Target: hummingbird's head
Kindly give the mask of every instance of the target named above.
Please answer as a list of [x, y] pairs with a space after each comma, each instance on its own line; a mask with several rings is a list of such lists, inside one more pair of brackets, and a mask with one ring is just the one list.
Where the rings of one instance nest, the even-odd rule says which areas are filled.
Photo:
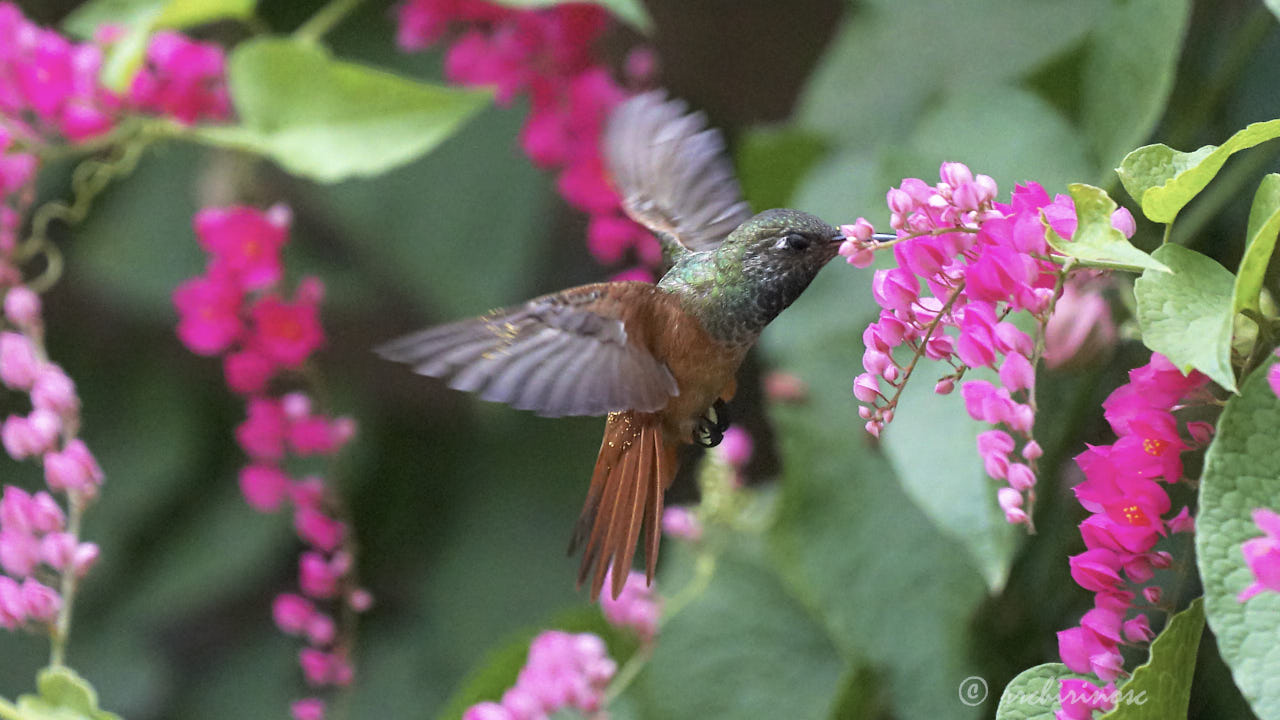
[[773, 209], [757, 214], [732, 232], [725, 245], [733, 245], [746, 276], [780, 294], [783, 308], [796, 299], [823, 266], [835, 257], [843, 238], [839, 230], [811, 214], [791, 209]]

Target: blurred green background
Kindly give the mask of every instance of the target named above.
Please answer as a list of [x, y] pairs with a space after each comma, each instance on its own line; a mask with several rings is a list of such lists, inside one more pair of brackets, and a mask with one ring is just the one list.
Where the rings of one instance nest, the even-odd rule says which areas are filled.
[[[314, 272], [329, 288], [322, 314], [329, 340], [318, 358], [333, 410], [356, 417], [361, 429], [334, 478], [349, 501], [362, 550], [359, 573], [378, 601], [361, 626], [351, 717], [432, 718], [491, 648], [588, 601], [572, 590], [576, 561], [563, 555], [599, 441], [599, 419], [546, 420], [473, 399], [377, 359], [368, 348], [402, 332], [610, 275], [584, 252], [585, 217], [568, 208], [516, 145], [525, 107], [489, 108], [433, 153], [380, 177], [324, 186], [293, 178], [261, 161], [175, 142], [151, 148], [134, 174], [100, 196], [87, 223], [59, 233], [69, 270], [47, 299], [50, 350], [81, 387], [86, 441], [99, 455], [109, 479], [84, 528], [103, 554], [79, 597], [69, 662], [98, 687], [104, 706], [130, 719], [284, 717], [288, 701], [303, 694], [294, 641], [274, 629], [269, 599], [293, 583], [298, 545], [286, 515], [256, 515], [240, 499], [234, 477], [243, 460], [231, 434], [243, 408], [224, 388], [219, 363], [187, 353], [173, 335], [172, 288], [204, 267], [189, 224], [197, 207], [234, 200], [289, 203], [296, 218], [285, 261], [293, 277]], [[863, 353], [859, 334], [872, 313], [868, 273], [833, 265], [768, 334], [747, 372], [734, 415], [757, 435], [759, 451], [747, 475], [774, 519], [766, 531], [714, 530], [725, 549], [709, 591], [666, 627], [654, 660], [625, 695], [616, 717], [989, 717], [995, 698], [972, 709], [958, 703], [956, 687], [968, 675], [985, 677], [995, 695], [1019, 669], [1058, 658], [1054, 632], [1074, 624], [1093, 599], [1070, 581], [1065, 556], [1081, 550], [1068, 460], [1088, 441], [1107, 441], [1097, 404], [1144, 355], [1130, 342], [1109, 365], [1043, 376], [1039, 436], [1046, 449], [1036, 537], [1025, 538], [1002, 524], [958, 406], [913, 399], [877, 449], [864, 437], [849, 388]], [[647, 0], [664, 84], [729, 131], [749, 198], [758, 210], [786, 203], [842, 223], [861, 215], [887, 227], [883, 191], [906, 175], [934, 179], [940, 160], [961, 160], [999, 180], [1003, 198], [1017, 181], [1034, 180], [1059, 193], [1070, 180], [1101, 184], [1125, 201], [1111, 170], [1132, 147], [1157, 140], [1183, 150], [1221, 141], [1247, 123], [1280, 117], [1280, 31], [1261, 3], [1160, 0], [799, 1]], [[1266, 146], [1237, 158], [1181, 219], [1178, 239], [1235, 267], [1253, 186], [1277, 158]], [[369, 1], [327, 39], [336, 54], [424, 79], [439, 79], [440, 53], [404, 54], [395, 47], [392, 5]], [[1193, 718], [1251, 717], [1207, 640], [1191, 703]], [[0, 694], [26, 692], [48, 649], [43, 638], [0, 637]], [[762, 368], [797, 373], [812, 390], [804, 404], [767, 408], [758, 389]], [[259, 14], [271, 28], [288, 32], [320, 6], [314, 1], [261, 0]], [[667, 541], [661, 585], [678, 589], [691, 561], [687, 549]], [[20, 3], [30, 16], [53, 25], [77, 4], [45, 0]], [[621, 25], [600, 49], [616, 63], [642, 38]], [[39, 483], [35, 469], [0, 458], [4, 482]], [[70, 166], [45, 170], [44, 196], [65, 196]], [[201, 35], [231, 42], [245, 33], [235, 25], [210, 27]], [[696, 498], [689, 462], [672, 497]], [[1158, 229], [1140, 221], [1138, 244], [1154, 247]], [[1197, 589], [1172, 577], [1169, 591], [1189, 599]], [[1190, 544], [1170, 548], [1190, 563]]]

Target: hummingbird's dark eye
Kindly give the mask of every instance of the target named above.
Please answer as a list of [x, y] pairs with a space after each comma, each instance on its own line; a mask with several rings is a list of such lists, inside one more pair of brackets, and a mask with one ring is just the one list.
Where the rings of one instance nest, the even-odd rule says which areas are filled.
[[779, 249], [798, 251], [802, 251], [808, 248], [812, 241], [807, 237], [798, 233], [790, 233], [779, 240], [775, 246]]

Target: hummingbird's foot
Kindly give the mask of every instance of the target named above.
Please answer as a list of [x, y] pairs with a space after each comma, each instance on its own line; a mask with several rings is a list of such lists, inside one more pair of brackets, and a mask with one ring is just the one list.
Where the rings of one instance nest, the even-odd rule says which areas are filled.
[[718, 399], [714, 403], [699, 420], [694, 430], [693, 437], [694, 442], [708, 448], [715, 447], [723, 440], [724, 432], [730, 425], [730, 420], [727, 406], [722, 400]]

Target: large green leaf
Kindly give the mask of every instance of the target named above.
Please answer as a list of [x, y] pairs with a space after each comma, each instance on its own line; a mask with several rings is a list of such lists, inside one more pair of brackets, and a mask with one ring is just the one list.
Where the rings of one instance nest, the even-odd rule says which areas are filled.
[[1130, 244], [1121, 232], [1112, 226], [1111, 216], [1118, 206], [1102, 189], [1081, 183], [1073, 183], [1067, 186], [1077, 214], [1077, 229], [1070, 239], [1060, 238], [1045, 220], [1046, 238], [1054, 249], [1064, 254], [1081, 260], [1110, 265], [1120, 269], [1135, 271], [1145, 269], [1169, 272], [1162, 263]]
[[37, 676], [37, 695], [24, 695], [18, 698], [17, 707], [23, 720], [120, 720], [119, 715], [99, 709], [97, 694], [91, 685], [73, 670], [64, 666], [51, 666], [41, 670]]
[[145, 25], [152, 29], [168, 27], [175, 28], [184, 28], [223, 19], [246, 19], [252, 17], [257, 0], [92, 0], [81, 5], [61, 23], [69, 33], [86, 38], [92, 36], [97, 27], [105, 23], [130, 26]]
[[1125, 2], [1112, 2], [1092, 34], [1081, 74], [1081, 124], [1084, 136], [1091, 141], [1095, 155], [1103, 167], [1110, 168], [1130, 149], [1147, 138], [1162, 114], [1171, 89], [1190, 13], [1190, 0], [1129, 0]]
[[267, 155], [291, 172], [325, 183], [353, 177], [375, 175], [402, 164], [434, 148], [489, 102], [489, 92], [449, 88], [415, 81], [362, 65], [336, 60], [318, 45], [300, 40], [264, 38], [241, 43], [230, 56], [228, 81], [240, 124], [227, 126], [207, 126], [191, 130], [193, 136], [204, 141]]
[[1203, 600], [1197, 597], [1188, 608], [1174, 615], [1161, 633], [1151, 644], [1149, 661], [1135, 669], [1132, 675], [1123, 685], [1115, 709], [1102, 716], [1102, 720], [1162, 720], [1187, 716], [1191, 690], [1191, 683], [1204, 624]]
[[1196, 559], [1205, 590], [1205, 612], [1223, 658], [1232, 671], [1233, 679], [1260, 719], [1275, 720], [1280, 717], [1280, 644], [1274, 641], [1280, 633], [1280, 594], [1265, 592], [1241, 604], [1236, 596], [1254, 580], [1241, 552], [1242, 543], [1262, 534], [1250, 517], [1254, 508], [1280, 508], [1280, 415], [1280, 402], [1266, 380], [1267, 366], [1255, 371], [1242, 387], [1241, 394], [1229, 401], [1218, 423], [1217, 435], [1207, 454], [1200, 487], [1196, 537]]
[[1235, 378], [1230, 360], [1233, 317], [1232, 301], [1235, 277], [1213, 259], [1178, 245], [1166, 244], [1156, 250], [1153, 256], [1173, 272], [1147, 271], [1134, 282], [1138, 316], [1144, 344], [1149, 348], [1164, 355], [1185, 372], [1196, 368], [1228, 390], [1236, 390]]
[[1237, 312], [1244, 309], [1259, 310], [1259, 299], [1265, 273], [1273, 253], [1280, 228], [1280, 174], [1270, 173], [1263, 178], [1255, 194], [1248, 219], [1245, 249], [1235, 281], [1233, 308]]
[[[767, 560], [759, 537], [734, 532], [717, 559], [711, 581], [702, 592], [664, 622], [656, 647], [638, 682], [637, 699], [649, 717], [671, 720], [700, 720], [707, 717], [770, 720], [782, 717], [820, 718], [827, 716], [841, 697], [841, 682], [847, 663], [824, 628], [789, 590]], [[694, 549], [682, 543], [668, 544], [665, 569], [660, 580], [666, 596], [679, 595], [696, 562]]]
[[996, 713], [996, 720], [1054, 720], [1056, 711], [1061, 710], [1060, 695], [1060, 685], [1062, 679], [1083, 679], [1096, 683], [1097, 679], [1091, 676], [1074, 673], [1061, 663], [1045, 663], [1027, 669], [1015, 676], [1006, 686], [1001, 695]]
[[[980, 570], [990, 590], [997, 593], [1004, 585], [1021, 531], [1007, 522], [995, 499], [996, 482], [987, 476], [977, 455], [976, 442], [977, 434], [991, 427], [969, 417], [958, 395], [940, 396], [932, 392], [936, 378], [954, 371], [940, 363], [921, 362], [900, 398], [895, 421], [883, 434], [882, 447], [904, 489], [937, 527], [968, 553], [970, 562]], [[922, 447], [930, 448], [928, 453], [921, 452]]]
[[754, 208], [763, 209], [791, 206], [791, 199], [799, 182], [823, 156], [828, 148], [821, 138], [812, 133], [796, 129], [767, 127], [752, 129], [741, 138], [736, 156], [744, 197]]
[[[642, 32], [652, 32], [653, 24], [651, 19], [640, 0], [585, 0], [587, 2], [601, 6]], [[575, 2], [582, 2], [583, 0], [493, 0], [498, 4], [518, 8], [538, 8]]]
[[1148, 145], [1132, 151], [1125, 157], [1117, 171], [1124, 186], [1131, 196], [1140, 203], [1143, 213], [1154, 222], [1171, 223], [1180, 210], [1212, 180], [1232, 154], [1280, 136], [1280, 119], [1251, 124], [1235, 134], [1220, 146], [1207, 145], [1191, 152], [1180, 152], [1162, 144]]
[[[794, 591], [824, 624], [845, 655], [864, 657], [882, 671], [895, 716], [969, 718], [979, 711], [958, 705], [956, 689], [964, 678], [979, 674], [970, 654], [969, 629], [975, 607], [986, 594], [983, 580], [965, 553], [956, 553], [953, 540], [935, 526], [904, 492], [888, 462], [864, 433], [848, 384], [859, 368], [861, 331], [876, 312], [870, 300], [870, 273], [839, 266], [820, 275], [804, 296], [765, 333], [764, 345], [773, 364], [802, 377], [813, 391], [807, 404], [773, 407], [784, 470], [778, 517], [770, 537], [782, 573]], [[949, 481], [949, 468], [938, 467], [938, 483]]]

